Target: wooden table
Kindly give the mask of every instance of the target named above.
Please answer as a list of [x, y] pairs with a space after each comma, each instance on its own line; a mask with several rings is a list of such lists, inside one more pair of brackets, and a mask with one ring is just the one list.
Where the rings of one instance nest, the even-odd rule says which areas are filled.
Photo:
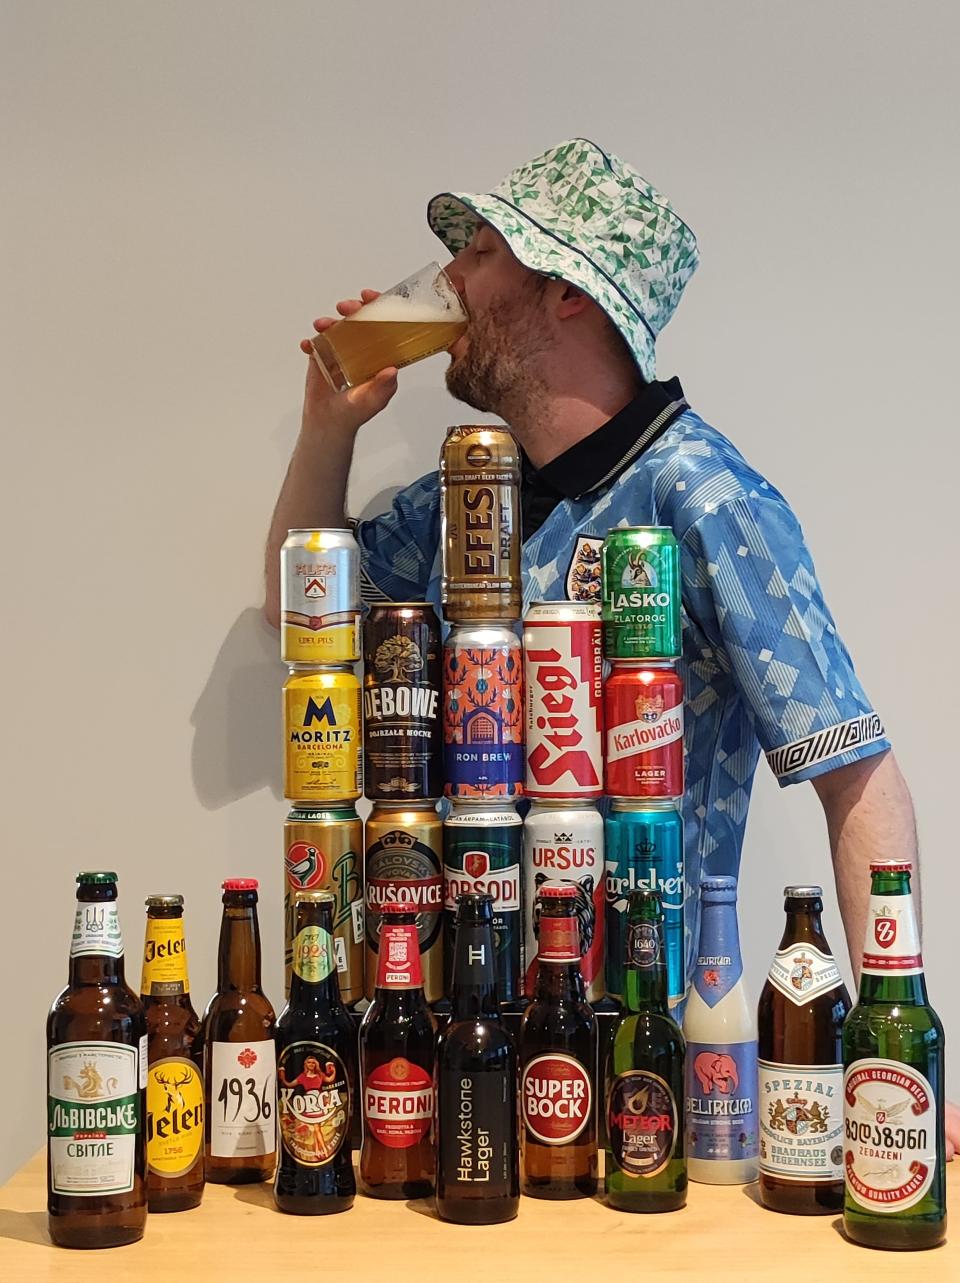
[[652, 1279], [722, 1283], [799, 1278], [824, 1283], [868, 1283], [915, 1278], [924, 1283], [960, 1283], [960, 1163], [951, 1164], [948, 1177], [949, 1209], [956, 1238], [939, 1249], [921, 1253], [887, 1253], [856, 1247], [842, 1237], [839, 1217], [791, 1218], [766, 1211], [756, 1202], [756, 1187], [709, 1187], [691, 1184], [687, 1209], [653, 1217], [611, 1211], [598, 1200], [553, 1203], [524, 1198], [516, 1221], [491, 1227], [465, 1227], [439, 1222], [428, 1201], [384, 1202], [358, 1197], [351, 1212], [327, 1217], [287, 1217], [274, 1210], [270, 1186], [208, 1186], [201, 1207], [192, 1211], [149, 1217], [144, 1240], [124, 1248], [83, 1252], [53, 1248], [46, 1230], [44, 1155], [40, 1153], [0, 1189], [0, 1280], [4, 1283], [32, 1283], [36, 1280], [153, 1283], [201, 1280], [211, 1283], [367, 1283], [452, 1283], [457, 1278], [485, 1283], [644, 1283]]

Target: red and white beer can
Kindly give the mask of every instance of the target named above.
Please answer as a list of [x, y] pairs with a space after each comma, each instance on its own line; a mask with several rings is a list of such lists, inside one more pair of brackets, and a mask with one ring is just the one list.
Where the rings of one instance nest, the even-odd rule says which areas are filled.
[[684, 788], [683, 725], [683, 680], [672, 663], [621, 663], [617, 662], [607, 680], [604, 693], [606, 733], [605, 790], [609, 796], [629, 798], [672, 798], [682, 796]]
[[599, 603], [567, 601], [534, 602], [524, 620], [523, 644], [524, 648], [526, 751], [526, 795], [536, 798], [595, 798], [603, 794], [602, 739], [602, 647]]
[[525, 989], [527, 996], [532, 997], [537, 970], [539, 923], [538, 893], [545, 882], [576, 884], [578, 895], [576, 910], [582, 950], [581, 965], [587, 999], [592, 1002], [602, 999], [605, 993], [604, 968], [605, 877], [603, 818], [593, 802], [568, 799], [534, 801], [524, 822], [523, 839], [524, 910], [525, 920]]

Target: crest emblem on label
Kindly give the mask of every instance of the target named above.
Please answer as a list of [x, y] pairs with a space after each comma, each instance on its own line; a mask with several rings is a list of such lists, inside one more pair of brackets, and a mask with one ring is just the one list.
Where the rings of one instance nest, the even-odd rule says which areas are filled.
[[577, 601], [601, 601], [601, 561], [602, 537], [590, 536], [577, 536], [566, 576], [564, 582], [567, 599]]
[[300, 889], [308, 889], [323, 883], [326, 870], [323, 854], [315, 844], [297, 840], [291, 844], [286, 853], [285, 862], [289, 882]]
[[892, 948], [896, 941], [897, 925], [895, 918], [879, 917], [875, 920], [874, 929], [875, 940], [878, 946], [885, 949]]
[[472, 878], [477, 879], [486, 875], [489, 870], [490, 865], [488, 852], [480, 851], [471, 851], [464, 854], [463, 863], [465, 872]]
[[174, 1177], [189, 1171], [195, 1164], [202, 1149], [204, 1137], [204, 1104], [202, 1078], [194, 1064], [189, 1060], [173, 1057], [157, 1061], [149, 1066], [146, 1093], [147, 1121], [147, 1156], [150, 1169], [162, 1177]]
[[823, 952], [808, 942], [779, 950], [772, 960], [768, 976], [770, 983], [796, 1006], [804, 1006], [820, 995], [837, 988], [842, 984], [842, 978], [836, 963], [832, 956]]

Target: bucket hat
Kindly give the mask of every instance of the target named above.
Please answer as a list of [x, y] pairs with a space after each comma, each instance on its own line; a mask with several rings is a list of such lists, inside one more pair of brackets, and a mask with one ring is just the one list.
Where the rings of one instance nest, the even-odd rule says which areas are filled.
[[557, 145], [513, 171], [489, 193], [444, 192], [428, 203], [427, 217], [430, 227], [454, 256], [469, 243], [480, 220], [489, 223], [504, 236], [517, 260], [536, 272], [564, 280], [585, 291], [601, 307], [625, 339], [646, 382], [656, 378], [655, 340], [674, 312], [684, 288], [700, 262], [696, 238], [665, 197], [629, 165], [585, 138], [576, 138]]

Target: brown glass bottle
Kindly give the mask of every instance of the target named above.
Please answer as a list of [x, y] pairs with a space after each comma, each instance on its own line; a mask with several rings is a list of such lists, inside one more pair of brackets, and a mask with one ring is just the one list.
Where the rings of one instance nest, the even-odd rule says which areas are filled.
[[351, 1122], [356, 1091], [356, 1029], [341, 999], [333, 927], [334, 893], [327, 891], [298, 891], [295, 898], [291, 985], [288, 1003], [277, 1022], [276, 1037], [280, 1144], [274, 1191], [279, 1210], [304, 1216], [348, 1211], [355, 1199], [356, 1185], [352, 1159]]
[[524, 1013], [519, 1034], [520, 1098], [521, 1121], [520, 1138], [521, 1192], [542, 1198], [563, 1199], [592, 1196], [597, 1191], [597, 1148], [596, 1109], [593, 1090], [597, 1053], [596, 1017], [586, 999], [581, 967], [580, 935], [577, 915], [578, 891], [574, 885], [545, 883], [538, 892], [540, 906], [538, 964], [533, 999]]
[[275, 1013], [261, 986], [261, 952], [257, 908], [257, 880], [238, 878], [223, 882], [223, 913], [219, 943], [217, 991], [207, 1005], [202, 1023], [205, 1104], [205, 1170], [207, 1182], [232, 1184], [262, 1181], [271, 1178], [276, 1162], [276, 1084]]
[[843, 1143], [843, 1080], [842, 1025], [852, 1005], [822, 929], [822, 892], [819, 886], [787, 886], [785, 892], [786, 927], [759, 999], [758, 1020], [760, 1143], [759, 1194], [764, 1207], [791, 1214], [827, 1214], [842, 1211], [844, 1188], [842, 1153]]
[[48, 1104], [48, 1206], [50, 1235], [54, 1243], [64, 1247], [101, 1248], [130, 1243], [142, 1238], [147, 1214], [146, 1164], [144, 1124], [145, 1113], [146, 1027], [141, 1001], [125, 982], [122, 939], [118, 922], [116, 873], [84, 872], [77, 876], [77, 908], [70, 953], [68, 984], [54, 1002], [47, 1020]]
[[179, 895], [152, 895], [146, 899], [147, 917], [140, 993], [146, 1017], [148, 1041], [147, 1106], [146, 1122], [148, 1207], [151, 1212], [173, 1212], [195, 1207], [201, 1202], [204, 1186], [204, 1106], [202, 1056], [199, 1044], [200, 1021], [191, 1003], [183, 925], [183, 897]]
[[434, 1090], [437, 1024], [425, 999], [415, 904], [393, 900], [382, 906], [374, 999], [366, 1011], [360, 1028], [363, 1134], [360, 1159], [361, 1186], [366, 1194], [383, 1198], [414, 1198], [430, 1196], [434, 1192], [435, 1154], [433, 1139]]

